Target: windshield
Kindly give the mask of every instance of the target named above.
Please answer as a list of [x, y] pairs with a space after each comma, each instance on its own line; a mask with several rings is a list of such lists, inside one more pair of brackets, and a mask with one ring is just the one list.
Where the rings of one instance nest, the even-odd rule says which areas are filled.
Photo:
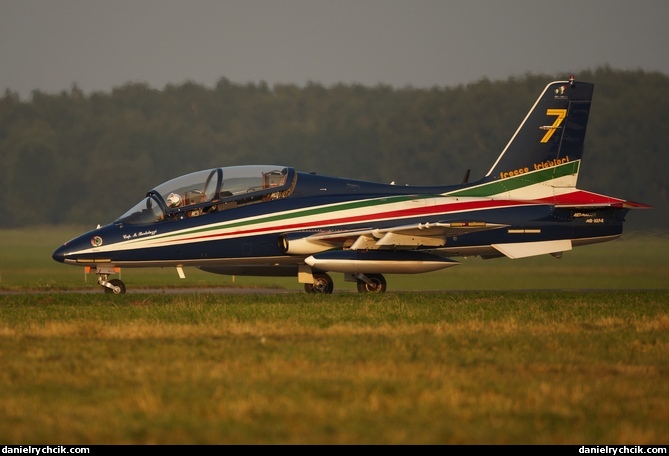
[[155, 195], [151, 195], [138, 203], [117, 220], [133, 224], [147, 224], [162, 220], [165, 212], [160, 201], [156, 199]]
[[[192, 217], [205, 213], [235, 206], [284, 197], [289, 193], [286, 189], [290, 189], [289, 176], [294, 180], [294, 172], [289, 168], [279, 166], [257, 165], [248, 165], [204, 170], [184, 175], [161, 184], [148, 193], [146, 197], [116, 220], [128, 223], [149, 223], [168, 219], [175, 215]], [[222, 201], [235, 204], [218, 204]]]

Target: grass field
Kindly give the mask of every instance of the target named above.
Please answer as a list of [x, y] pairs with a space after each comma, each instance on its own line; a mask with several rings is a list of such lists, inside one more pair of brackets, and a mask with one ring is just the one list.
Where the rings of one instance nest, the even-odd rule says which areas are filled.
[[[521, 260], [468, 260], [446, 272], [411, 276], [389, 276], [389, 292], [383, 295], [344, 293], [313, 295], [304, 293], [295, 279], [229, 278], [186, 270], [187, 278], [179, 281], [175, 271], [123, 271], [123, 281], [136, 292], [120, 296], [101, 293], [92, 276], [85, 281], [80, 269], [55, 263], [49, 256], [58, 245], [82, 230], [47, 229], [1, 232], [1, 286], [0, 309], [0, 444], [510, 444], [669, 445], [669, 297], [666, 236], [632, 236], [606, 244], [576, 249], [557, 261], [553, 257]], [[234, 295], [190, 290], [178, 294], [142, 293], [142, 287], [203, 286], [281, 287], [296, 293]], [[66, 292], [87, 287], [96, 293]], [[334, 284], [343, 291], [349, 285], [342, 281]]]
[[223, 295], [214, 293], [105, 295], [49, 293], [0, 296], [0, 444], [628, 444], [669, 444], [669, 291], [631, 292], [464, 292], [310, 295], [305, 293], [261, 295]]

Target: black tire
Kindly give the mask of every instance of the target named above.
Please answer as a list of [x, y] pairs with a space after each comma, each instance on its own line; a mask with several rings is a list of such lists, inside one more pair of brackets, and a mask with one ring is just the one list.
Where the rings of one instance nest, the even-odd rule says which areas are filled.
[[366, 274], [367, 278], [373, 283], [369, 284], [361, 280], [357, 280], [357, 289], [359, 293], [384, 293], [386, 290], [386, 281], [383, 275], [379, 274]]
[[334, 286], [332, 278], [328, 274], [324, 273], [313, 273], [314, 280], [314, 284], [305, 284], [305, 290], [307, 293], [332, 294]]
[[126, 289], [125, 285], [121, 280], [117, 279], [113, 279], [108, 282], [115, 288], [104, 287], [104, 292], [107, 294], [124, 294], [126, 293]]

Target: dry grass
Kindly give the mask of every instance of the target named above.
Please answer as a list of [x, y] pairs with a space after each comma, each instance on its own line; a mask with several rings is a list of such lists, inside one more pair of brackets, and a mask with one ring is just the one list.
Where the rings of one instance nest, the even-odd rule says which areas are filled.
[[669, 292], [652, 292], [390, 293], [384, 296], [345, 294], [320, 297], [305, 294], [233, 296], [212, 295], [131, 295], [119, 296], [64, 294], [0, 296], [0, 442], [16, 444], [449, 444], [667, 444], [669, 432]]

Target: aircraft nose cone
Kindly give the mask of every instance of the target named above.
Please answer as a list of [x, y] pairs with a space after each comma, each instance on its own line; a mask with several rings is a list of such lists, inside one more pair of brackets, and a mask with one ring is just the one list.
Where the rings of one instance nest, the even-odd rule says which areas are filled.
[[52, 257], [55, 261], [62, 263], [64, 262], [65, 254], [65, 245], [63, 245], [57, 249], [53, 252]]

